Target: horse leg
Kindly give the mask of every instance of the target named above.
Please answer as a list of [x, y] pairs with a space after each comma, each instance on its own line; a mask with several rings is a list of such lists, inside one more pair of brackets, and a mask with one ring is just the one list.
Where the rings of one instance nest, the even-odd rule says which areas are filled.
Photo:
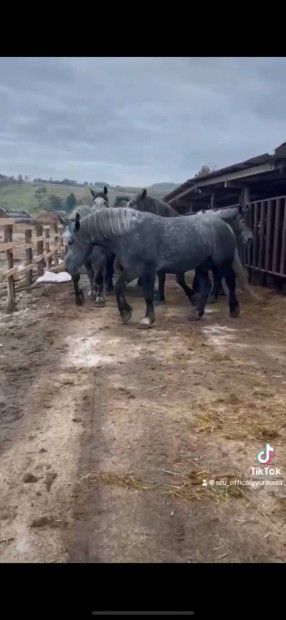
[[142, 280], [140, 276], [137, 281], [137, 286], [140, 288], [142, 288]]
[[[183, 273], [177, 273], [176, 276], [176, 280], [177, 282], [183, 289], [191, 304], [195, 306], [195, 296], [197, 292], [198, 289], [194, 291], [194, 288], [190, 288], [186, 283], [185, 278], [185, 274]], [[198, 283], [199, 281], [197, 279], [197, 286], [198, 288]], [[197, 277], [196, 275], [194, 279]]]
[[80, 279], [80, 274], [76, 274], [78, 275], [73, 275], [72, 278], [74, 288], [74, 292], [76, 297], [76, 304], [79, 305], [83, 305], [84, 303], [84, 294], [82, 290], [79, 286], [78, 284]]
[[96, 297], [95, 278], [95, 274], [91, 264], [88, 260], [84, 265], [85, 269], [86, 269], [89, 281], [90, 286], [90, 290], [88, 294], [89, 298], [95, 301]]
[[95, 283], [97, 287], [95, 303], [96, 307], [105, 307], [105, 300], [103, 295], [104, 281], [104, 277], [105, 263], [106, 259], [104, 259], [99, 268], [95, 277]]
[[204, 312], [207, 301], [211, 288], [211, 284], [208, 273], [209, 267], [206, 263], [199, 266], [196, 271], [198, 278], [200, 289], [199, 298], [197, 302], [196, 306], [188, 320], [197, 320], [201, 318], [204, 314]]
[[152, 270], [144, 272], [141, 276], [142, 280], [143, 291], [146, 305], [146, 312], [145, 317], [141, 320], [139, 325], [143, 328], [147, 328], [151, 326], [155, 322], [154, 303], [154, 288], [156, 273]]
[[238, 300], [236, 296], [236, 276], [231, 264], [227, 264], [222, 267], [223, 276], [224, 276], [227, 286], [229, 290], [229, 313], [231, 318], [235, 318], [239, 316], [240, 312]]
[[166, 275], [165, 272], [158, 272], [158, 291], [154, 291], [154, 301], [156, 306], [159, 303], [164, 303], [165, 301], [165, 296], [164, 291]]
[[209, 296], [208, 303], [215, 303], [217, 300], [219, 295], [220, 289], [222, 286], [221, 282], [222, 280], [222, 273], [220, 269], [215, 265], [212, 266], [213, 280], [213, 285]]
[[123, 268], [115, 284], [114, 288], [118, 307], [121, 317], [123, 324], [127, 324], [130, 320], [132, 315], [132, 308], [127, 302], [124, 295], [124, 290], [125, 282], [127, 279], [127, 271]]
[[106, 285], [106, 294], [112, 294], [114, 290], [113, 282], [114, 268], [114, 263], [115, 257], [113, 254], [112, 256], [107, 258], [106, 261], [106, 279], [105, 277]]

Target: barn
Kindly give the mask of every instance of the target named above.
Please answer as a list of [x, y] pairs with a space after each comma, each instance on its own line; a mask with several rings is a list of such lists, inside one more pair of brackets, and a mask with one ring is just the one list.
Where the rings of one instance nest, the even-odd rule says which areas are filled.
[[253, 244], [247, 248], [239, 248], [244, 265], [248, 268], [250, 278], [256, 274], [260, 275], [259, 280], [263, 285], [274, 281], [280, 288], [286, 284], [286, 141], [271, 154], [266, 153], [239, 163], [215, 171], [200, 177], [193, 177], [165, 196], [164, 200], [173, 207], [181, 214], [194, 213], [200, 210], [214, 209], [241, 205], [245, 209], [247, 222], [251, 227], [254, 233]]

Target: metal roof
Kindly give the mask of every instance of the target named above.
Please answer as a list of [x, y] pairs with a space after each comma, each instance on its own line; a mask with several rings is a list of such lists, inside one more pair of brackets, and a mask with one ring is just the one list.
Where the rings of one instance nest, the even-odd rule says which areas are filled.
[[198, 184], [202, 181], [206, 181], [210, 179], [214, 179], [214, 181], [218, 181], [220, 176], [234, 172], [243, 172], [255, 166], [263, 165], [264, 164], [273, 163], [274, 156], [267, 153], [263, 154], [233, 165], [225, 167], [202, 176], [196, 176], [189, 179], [184, 183], [168, 194], [164, 197], [164, 201], [167, 201], [171, 199], [175, 199], [177, 195], [184, 191], [192, 188], [192, 186]]

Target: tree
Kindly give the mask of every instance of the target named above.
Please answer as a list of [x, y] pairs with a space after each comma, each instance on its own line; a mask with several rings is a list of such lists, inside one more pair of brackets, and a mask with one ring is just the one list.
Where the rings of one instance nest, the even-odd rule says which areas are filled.
[[217, 166], [215, 165], [210, 165], [212, 166], [207, 165], [203, 165], [202, 167], [195, 176], [196, 178], [201, 177], [208, 176], [206, 175], [210, 174], [216, 170]]
[[75, 193], [70, 193], [67, 197], [65, 201], [65, 210], [70, 213], [77, 204], [77, 200], [74, 194]]
[[44, 206], [47, 211], [54, 211], [63, 210], [63, 202], [61, 198], [59, 196], [51, 194], [48, 198], [48, 199], [43, 206]]
[[18, 183], [23, 183], [23, 178], [21, 174], [19, 174], [18, 179]]
[[45, 195], [47, 192], [47, 191], [46, 187], [40, 186], [35, 191], [35, 196], [39, 203], [39, 206], [41, 206]]

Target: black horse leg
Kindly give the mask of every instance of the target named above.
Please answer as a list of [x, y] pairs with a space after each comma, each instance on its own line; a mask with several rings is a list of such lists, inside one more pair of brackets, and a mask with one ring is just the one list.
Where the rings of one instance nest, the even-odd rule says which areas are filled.
[[209, 293], [211, 289], [211, 284], [208, 273], [209, 269], [208, 263], [204, 263], [198, 267], [196, 271], [198, 278], [200, 290], [199, 297], [196, 307], [189, 318], [189, 320], [198, 320], [203, 316]]
[[76, 275], [73, 275], [72, 278], [73, 283], [74, 287], [74, 290], [76, 298], [76, 304], [79, 305], [83, 305], [84, 303], [84, 294], [82, 290], [79, 286], [80, 274]]
[[151, 269], [144, 272], [141, 276], [144, 296], [146, 305], [146, 312], [145, 317], [140, 322], [140, 327], [148, 328], [155, 322], [154, 303], [154, 287], [156, 275], [155, 271]]
[[229, 313], [231, 318], [235, 318], [239, 316], [240, 312], [238, 300], [236, 296], [236, 278], [235, 273], [230, 263], [222, 267], [222, 272], [229, 290]]
[[122, 270], [115, 284], [114, 291], [115, 289], [116, 298], [118, 307], [121, 317], [123, 324], [127, 324], [130, 320], [132, 315], [132, 308], [127, 302], [124, 295], [124, 286], [127, 279], [127, 274], [125, 269]]
[[112, 294], [114, 290], [113, 281], [114, 269], [114, 265], [115, 255], [112, 255], [106, 259], [106, 276], [105, 280], [106, 284], [106, 294]]
[[140, 276], [137, 281], [137, 286], [140, 288], [142, 288], [143, 284], [142, 286], [142, 280]]
[[198, 287], [197, 286], [197, 290], [195, 290], [189, 287], [186, 283], [185, 278], [185, 274], [183, 273], [177, 273], [176, 276], [176, 280], [177, 282], [183, 289], [191, 304], [194, 305], [195, 301], [194, 300], [195, 295], [198, 289]]

